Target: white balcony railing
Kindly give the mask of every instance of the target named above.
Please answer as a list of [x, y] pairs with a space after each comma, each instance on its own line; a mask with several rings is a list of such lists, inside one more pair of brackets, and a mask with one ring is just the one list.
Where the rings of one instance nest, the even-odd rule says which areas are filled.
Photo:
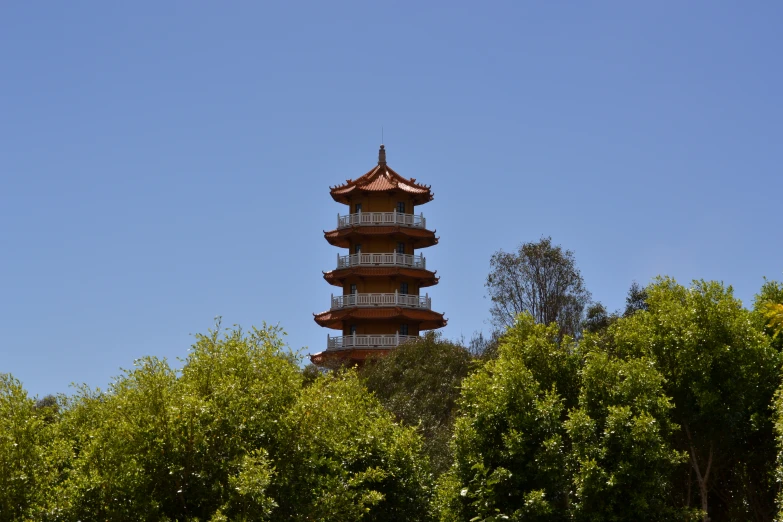
[[332, 295], [331, 300], [331, 310], [353, 307], [399, 306], [412, 308], [431, 309], [431, 298], [427, 295], [423, 296], [408, 294], [396, 293], [361, 293], [336, 296]]
[[354, 214], [342, 215], [338, 215], [337, 229], [355, 226], [369, 226], [398, 225], [419, 228], [426, 228], [426, 220], [423, 215], [406, 214], [395, 212], [359, 212]]
[[345, 255], [337, 255], [337, 269], [346, 268], [356, 266], [400, 266], [424, 269], [426, 268], [426, 259], [421, 255], [401, 254], [394, 252], [392, 253], [364, 253]]
[[355, 334], [341, 337], [332, 337], [327, 334], [327, 350], [337, 350], [355, 348], [393, 348], [406, 341], [419, 338], [418, 336], [394, 334], [387, 335], [377, 334]]

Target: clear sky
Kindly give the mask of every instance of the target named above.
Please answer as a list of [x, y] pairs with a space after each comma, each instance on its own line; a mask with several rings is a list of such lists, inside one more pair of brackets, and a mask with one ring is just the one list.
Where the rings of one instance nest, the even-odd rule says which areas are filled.
[[226, 325], [281, 324], [292, 347], [312, 352], [324, 350], [328, 331], [315, 325], [311, 313], [327, 310], [332, 290], [320, 273], [334, 268], [337, 251], [322, 238], [347, 208], [332, 201], [327, 188], [364, 173], [375, 164], [383, 125], [389, 165], [401, 174], [432, 185], [436, 200], [421, 208], [441, 244], [423, 251], [442, 282], [430, 290], [434, 308], [448, 316], [447, 338], [488, 330], [489, 305], [483, 286], [491, 253], [548, 235], [573, 252], [594, 299], [619, 309], [633, 279], [645, 284], [656, 275], [724, 280], [747, 305], [766, 277], [783, 280], [783, 228], [781, 219], [783, 128], [783, 2], [277, 2], [72, 2], [2, 2], [0, 17], [0, 371], [14, 373], [33, 395], [70, 391], [71, 381], [102, 388], [139, 356], [186, 357], [193, 333], [206, 331], [219, 314]]

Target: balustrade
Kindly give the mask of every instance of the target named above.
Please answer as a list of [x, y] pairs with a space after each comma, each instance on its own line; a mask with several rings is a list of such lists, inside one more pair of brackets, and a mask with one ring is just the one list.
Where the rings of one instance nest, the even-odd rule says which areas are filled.
[[347, 336], [335, 337], [327, 336], [327, 350], [336, 350], [354, 348], [393, 348], [406, 341], [419, 338], [417, 336], [411, 335], [389, 334], [356, 334]]
[[394, 253], [360, 253], [341, 256], [337, 254], [337, 269], [346, 268], [356, 266], [400, 266], [424, 269], [426, 268], [426, 260], [423, 255], [407, 254]]
[[410, 294], [401, 294], [396, 292], [394, 293], [361, 293], [336, 296], [332, 295], [331, 302], [331, 310], [352, 307], [398, 306], [431, 310], [431, 299], [428, 295], [422, 296]]
[[359, 212], [354, 214], [342, 215], [338, 215], [337, 229], [354, 226], [379, 226], [398, 225], [419, 228], [426, 228], [426, 220], [422, 214], [418, 215], [395, 212]]

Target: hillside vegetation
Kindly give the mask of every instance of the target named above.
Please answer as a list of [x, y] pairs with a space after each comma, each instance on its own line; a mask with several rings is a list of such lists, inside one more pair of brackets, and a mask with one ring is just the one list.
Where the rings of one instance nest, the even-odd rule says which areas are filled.
[[31, 398], [13, 376], [0, 373], [0, 521], [178, 520], [193, 521], [317, 520], [568, 521], [771, 521], [783, 516], [783, 393], [781, 389], [781, 283], [767, 281], [749, 310], [721, 282], [697, 281], [686, 287], [669, 278], [658, 278], [646, 287], [633, 287], [625, 313], [610, 314], [594, 305], [586, 307], [577, 331], [572, 307], [566, 329], [555, 322], [545, 324], [523, 309], [505, 329], [488, 339], [474, 339], [468, 346], [430, 334], [360, 368], [324, 370], [300, 366], [275, 327], [215, 329], [197, 337], [182, 368], [176, 371], [164, 360], [146, 356], [116, 378], [106, 392], [82, 387], [69, 396]]

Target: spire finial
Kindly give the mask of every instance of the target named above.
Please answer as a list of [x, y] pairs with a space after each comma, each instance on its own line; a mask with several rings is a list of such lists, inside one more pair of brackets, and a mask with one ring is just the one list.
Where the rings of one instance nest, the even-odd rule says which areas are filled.
[[381, 144], [379, 150], [378, 165], [385, 166], [386, 164], [386, 153], [385, 148], [383, 144]]

